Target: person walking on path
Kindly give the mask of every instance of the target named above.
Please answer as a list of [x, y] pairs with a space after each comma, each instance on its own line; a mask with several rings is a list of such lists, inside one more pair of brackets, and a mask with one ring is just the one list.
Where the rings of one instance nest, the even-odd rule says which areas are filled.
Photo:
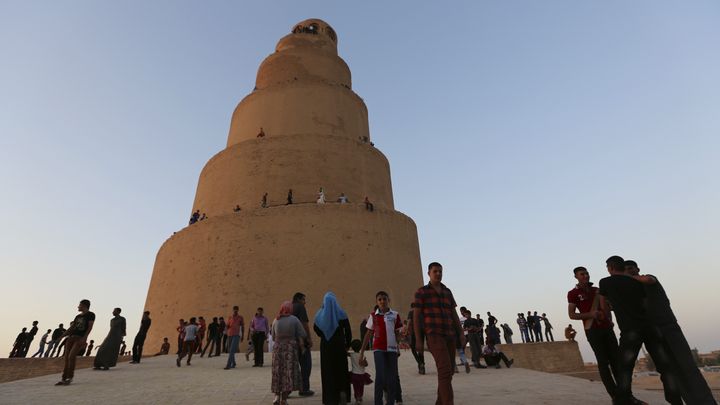
[[628, 260], [623, 263], [627, 273], [638, 281], [643, 284], [646, 296], [647, 314], [651, 323], [659, 329], [672, 356], [672, 367], [679, 372], [682, 397], [687, 404], [717, 404], [705, 379], [700, 372], [684, 335], [670, 306], [670, 302], [659, 280], [653, 275], [640, 275], [640, 270], [636, 262], [632, 260]]
[[59, 324], [58, 328], [55, 329], [52, 334], [50, 343], [44, 355], [45, 358], [53, 356], [61, 338], [65, 331], [64, 324]]
[[107, 370], [111, 367], [116, 366], [123, 338], [126, 334], [126, 321], [124, 317], [120, 316], [121, 310], [120, 308], [115, 308], [112, 313], [114, 317], [110, 320], [110, 331], [99, 347], [97, 354], [94, 360], [94, 369], [99, 370]]
[[132, 350], [132, 359], [131, 364], [137, 364], [141, 362], [143, 348], [147, 333], [151, 325], [150, 313], [149, 311], [145, 311], [142, 316], [140, 328], [134, 339]]
[[176, 363], [177, 367], [181, 367], [181, 361], [187, 354], [188, 358], [186, 363], [189, 367], [191, 364], [191, 360], [192, 356], [195, 351], [196, 340], [198, 329], [199, 328], [196, 322], [196, 317], [191, 317], [188, 325], [184, 329], [184, 334], [183, 345], [181, 351], [176, 359]]
[[429, 283], [416, 291], [414, 303], [414, 326], [418, 352], [423, 353], [425, 339], [436, 364], [438, 374], [437, 405], [454, 405], [454, 397], [452, 385], [452, 379], [454, 371], [453, 361], [455, 352], [455, 340], [458, 335], [463, 346], [465, 344], [463, 333], [456, 310], [457, 305], [452, 293], [442, 282], [443, 269], [441, 264], [434, 262], [429, 264], [428, 269]]
[[47, 340], [50, 335], [52, 330], [48, 329], [46, 333], [41, 337], [40, 345], [38, 350], [34, 355], [33, 353], [32, 358], [36, 357], [37, 356], [42, 357], [44, 353], [46, 344], [48, 343]]
[[327, 405], [337, 405], [350, 399], [350, 386], [348, 372], [347, 352], [352, 340], [352, 334], [347, 314], [339, 305], [333, 292], [327, 292], [324, 297], [322, 306], [315, 315], [314, 324], [314, 330], [320, 339], [321, 374], [322, 390], [322, 404]]
[[[376, 372], [374, 395], [374, 405], [383, 405], [383, 392], [387, 390], [387, 405], [394, 405], [397, 397], [398, 379], [398, 333], [403, 326], [399, 313], [389, 308], [389, 295], [384, 291], [379, 291], [376, 295], [376, 302], [377, 308], [368, 318], [367, 327], [373, 336], [373, 353]], [[360, 362], [364, 364], [364, 348], [369, 343], [370, 333], [367, 333], [361, 345]]]
[[468, 309], [466, 309], [466, 319], [463, 324], [463, 328], [467, 333], [467, 338], [471, 351], [471, 359], [474, 367], [479, 368], [484, 368], [486, 367], [480, 364], [480, 359], [482, 355], [482, 348], [483, 344], [481, 331], [480, 320], [472, 316], [472, 312]]
[[228, 358], [225, 369], [226, 370], [236, 367], [235, 355], [238, 349], [239, 343], [243, 341], [244, 335], [244, 319], [239, 313], [239, 306], [233, 306], [233, 313], [228, 317], [226, 334], [229, 337]]
[[301, 389], [302, 381], [299, 358], [300, 353], [306, 350], [303, 342], [306, 332], [300, 320], [293, 315], [293, 304], [289, 301], [285, 301], [281, 306], [278, 314], [272, 325], [271, 333], [274, 339], [272, 354], [272, 372], [271, 389], [276, 395], [273, 405], [287, 405], [287, 397], [293, 391]]
[[253, 367], [262, 367], [264, 364], [264, 345], [269, 329], [269, 324], [267, 319], [263, 314], [263, 308], [259, 306], [255, 315], [252, 320], [250, 327], [250, 332], [254, 348], [254, 363]]
[[293, 315], [299, 319], [306, 333], [304, 341], [305, 350], [301, 350], [299, 358], [302, 377], [302, 383], [299, 395], [305, 397], [314, 395], [314, 391], [310, 390], [310, 379], [312, 364], [311, 350], [313, 343], [310, 332], [309, 325], [309, 320], [306, 308], [306, 295], [300, 292], [296, 292], [293, 297]]
[[95, 314], [90, 311], [90, 300], [84, 299], [79, 302], [78, 309], [79, 313], [74, 319], [69, 329], [64, 332], [64, 336], [68, 336], [65, 341], [64, 367], [61, 380], [54, 385], [62, 386], [71, 384], [74, 374], [76, 359], [82, 347], [86, 344], [88, 335], [92, 331], [95, 319]]
[[408, 314], [408, 333], [410, 337], [410, 346], [411, 352], [418, 366], [418, 373], [424, 376], [425, 372], [425, 363], [424, 354], [417, 351], [417, 346], [416, 337], [414, 331], [414, 323], [413, 308], [414, 304], [411, 304], [411, 309]]

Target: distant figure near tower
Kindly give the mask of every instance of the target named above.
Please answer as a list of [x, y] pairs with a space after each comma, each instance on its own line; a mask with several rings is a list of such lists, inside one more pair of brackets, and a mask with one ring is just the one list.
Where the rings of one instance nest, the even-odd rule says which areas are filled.
[[[275, 308], [299, 290], [308, 296], [307, 313], [315, 313], [329, 285], [343, 304], [357, 336], [360, 320], [367, 317], [366, 300], [380, 290], [386, 290], [395, 302], [407, 305], [413, 300], [415, 288], [423, 283], [416, 226], [411, 218], [395, 210], [389, 162], [380, 150], [371, 146], [367, 108], [363, 100], [353, 91], [350, 68], [338, 55], [338, 37], [332, 27], [322, 20], [310, 19], [296, 24], [259, 66], [254, 89], [237, 106], [232, 116], [226, 147], [209, 160], [200, 174], [192, 211], [200, 209], [207, 218], [181, 230], [164, 242], [157, 255], [144, 309], [153, 313], [153, 324], [146, 341], [156, 344], [172, 334], [179, 319], [194, 314], [204, 315], [228, 313], [236, 303], [246, 315], [258, 307]], [[365, 204], [313, 204], [344, 193], [349, 201], [360, 201], [369, 196]], [[348, 273], [363, 271], [363, 278], [348, 284]], [[289, 196], [292, 188], [292, 199], [270, 201], [267, 196]], [[236, 213], [229, 209], [237, 205], [244, 208]], [[259, 128], [267, 136], [257, 138]], [[257, 196], [265, 196], [264, 202], [260, 203]], [[366, 208], [376, 212], [367, 216]]]

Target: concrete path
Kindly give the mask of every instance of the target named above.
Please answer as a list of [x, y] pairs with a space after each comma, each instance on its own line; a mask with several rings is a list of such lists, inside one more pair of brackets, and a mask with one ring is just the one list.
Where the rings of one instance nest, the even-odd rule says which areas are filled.
[[[193, 358], [192, 366], [175, 367], [175, 356], [147, 358], [139, 365], [123, 363], [109, 371], [78, 370], [72, 385], [56, 387], [59, 375], [39, 377], [0, 384], [0, 404], [44, 403], [56, 405], [65, 404], [123, 404], [271, 404], [274, 398], [270, 391], [271, 367], [252, 368], [242, 355], [237, 355], [238, 367], [233, 370], [223, 370], [226, 358]], [[550, 374], [517, 368], [503, 369], [473, 369], [470, 374], [456, 374], [453, 380], [456, 404], [585, 404], [611, 404], [601, 383], [554, 374]], [[427, 376], [418, 375], [410, 352], [404, 352], [400, 358], [400, 372], [405, 404], [434, 404], [437, 385], [436, 373], [430, 356]], [[301, 398], [294, 392], [289, 399], [289, 405], [321, 404], [320, 387], [319, 353], [314, 353], [311, 386], [317, 393], [313, 397]], [[636, 390], [636, 396], [652, 404], [663, 404], [662, 392]], [[373, 404], [372, 385], [366, 387], [365, 404]], [[376, 375], [370, 358], [371, 365], [367, 368], [371, 375]], [[266, 354], [266, 363], [270, 364], [270, 356]]]

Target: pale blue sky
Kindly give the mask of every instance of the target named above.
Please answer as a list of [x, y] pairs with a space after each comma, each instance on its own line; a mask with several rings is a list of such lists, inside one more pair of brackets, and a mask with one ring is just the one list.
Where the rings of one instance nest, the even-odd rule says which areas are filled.
[[200, 171], [206, 161], [225, 146], [231, 113], [239, 100], [252, 90], [257, 67], [296, 22], [313, 17], [325, 19], [338, 32], [340, 53], [352, 69], [354, 89], [368, 104], [372, 139], [390, 161], [397, 208], [417, 222], [423, 264], [436, 260], [445, 264], [445, 277], [460, 303], [484, 314], [488, 309], [510, 324], [518, 311], [547, 311], [560, 336], [567, 321], [565, 294], [573, 285], [572, 267], [586, 265], [596, 281], [605, 275], [604, 258], [615, 253], [637, 260], [643, 269], [662, 279], [691, 344], [703, 351], [720, 348], [717, 332], [719, 269], [717, 258], [720, 222], [719, 154], [720, 106], [720, 3], [713, 1], [569, 1], [465, 2], [421, 4], [417, 2], [328, 2], [60, 1], [33, 2], [0, 0], [0, 211], [4, 214], [0, 234], [0, 269], [4, 283], [0, 348], [8, 352], [19, 329], [39, 319], [41, 331], [72, 319], [78, 299], [89, 297], [99, 318], [94, 340], [103, 339], [113, 306], [123, 307], [131, 336], [136, 332], [156, 252], [166, 237], [186, 225]]

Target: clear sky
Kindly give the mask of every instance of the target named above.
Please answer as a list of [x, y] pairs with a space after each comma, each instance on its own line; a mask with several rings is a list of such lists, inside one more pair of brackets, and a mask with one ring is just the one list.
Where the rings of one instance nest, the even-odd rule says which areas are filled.
[[[372, 141], [390, 160], [396, 207], [417, 222], [423, 265], [435, 260], [445, 264], [445, 280], [460, 302], [476, 312], [490, 311], [513, 326], [516, 312], [531, 310], [547, 312], [560, 339], [567, 321], [565, 293], [573, 286], [572, 267], [586, 265], [596, 281], [605, 275], [604, 260], [613, 253], [637, 260], [642, 270], [660, 277], [691, 345], [703, 351], [720, 348], [716, 318], [720, 310], [718, 248], [720, 237], [720, 137], [720, 4], [716, 1], [558, 1], [376, 2], [16, 1], [0, 0], [0, 241], [0, 270], [3, 282], [0, 354], [6, 356], [18, 331], [38, 319], [41, 332], [72, 320], [79, 298], [91, 298], [99, 323], [91, 337], [99, 342], [106, 334], [113, 306], [123, 307], [131, 340], [136, 333], [157, 250], [168, 236], [187, 224], [200, 171], [206, 161], [225, 146], [231, 114], [239, 100], [253, 89], [257, 66], [297, 21], [313, 17], [325, 19], [338, 33], [340, 54], [352, 68], [354, 89], [368, 104]], [[581, 337], [585, 360], [593, 359]]]

